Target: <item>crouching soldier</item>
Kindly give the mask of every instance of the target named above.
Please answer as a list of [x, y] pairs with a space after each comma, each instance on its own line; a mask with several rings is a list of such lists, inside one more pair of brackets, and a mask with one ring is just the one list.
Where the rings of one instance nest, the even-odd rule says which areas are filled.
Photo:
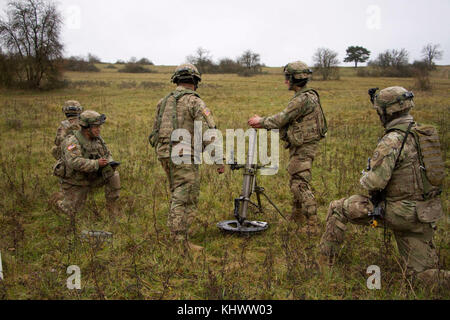
[[386, 131], [369, 162], [368, 171], [363, 173], [360, 183], [369, 193], [371, 197], [358, 195], [332, 202], [329, 209], [326, 229], [321, 242], [321, 263], [333, 263], [335, 257], [338, 253], [343, 242], [348, 223], [377, 227], [383, 226], [393, 230], [399, 251], [408, 274], [417, 276], [424, 283], [430, 285], [441, 283], [448, 287], [450, 280], [450, 272], [438, 269], [438, 257], [433, 240], [434, 234], [437, 229], [437, 223], [444, 215], [440, 196], [445, 173], [438, 133], [434, 127], [415, 123], [410, 111], [414, 106], [414, 94], [401, 87], [392, 87], [383, 90], [376, 95], [377, 89], [370, 90], [371, 100], [380, 117], [382, 123]]
[[118, 213], [117, 202], [119, 198], [121, 186], [119, 173], [115, 170], [119, 164], [113, 160], [111, 153], [100, 135], [101, 127], [106, 121], [106, 116], [93, 111], [86, 111], [80, 115], [80, 123], [81, 129], [68, 136], [61, 145], [61, 151], [62, 157], [55, 166], [54, 170], [54, 174], [61, 179], [61, 191], [64, 199], [57, 202], [57, 207], [64, 212], [73, 216], [83, 208], [88, 194], [94, 188], [105, 187], [105, 193], [107, 209], [113, 217]]

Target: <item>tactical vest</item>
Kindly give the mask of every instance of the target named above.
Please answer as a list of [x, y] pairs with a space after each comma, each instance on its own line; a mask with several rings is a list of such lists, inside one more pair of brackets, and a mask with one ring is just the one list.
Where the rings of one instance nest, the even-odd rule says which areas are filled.
[[177, 108], [178, 102], [182, 97], [189, 94], [194, 95], [200, 98], [200, 96], [194, 91], [185, 89], [187, 90], [176, 90], [172, 92], [167, 96], [163, 100], [158, 113], [156, 126], [154, 130], [149, 137], [149, 142], [153, 148], [157, 148], [159, 143], [163, 140], [170, 141], [171, 135], [174, 130], [178, 129], [178, 112]]
[[[406, 143], [415, 147], [415, 152], [408, 158], [403, 160], [394, 171], [391, 179], [386, 189], [386, 197], [404, 199], [408, 198], [412, 200], [423, 201], [435, 198], [442, 193], [442, 184], [445, 177], [445, 167], [442, 156], [441, 147], [437, 131], [434, 127], [426, 125], [414, 124], [407, 138]], [[386, 134], [395, 131], [401, 132], [405, 136], [407, 133], [409, 124], [401, 124], [388, 130]]]
[[326, 137], [328, 130], [327, 122], [320, 100], [320, 96], [318, 92], [312, 89], [306, 89], [296, 94], [294, 98], [298, 97], [301, 94], [312, 92], [317, 96], [318, 100], [318, 107], [315, 107], [313, 111], [308, 114], [301, 116], [294, 121], [289, 127], [287, 133], [288, 139], [290, 144], [295, 147], [299, 147], [303, 145], [303, 144], [320, 141]]

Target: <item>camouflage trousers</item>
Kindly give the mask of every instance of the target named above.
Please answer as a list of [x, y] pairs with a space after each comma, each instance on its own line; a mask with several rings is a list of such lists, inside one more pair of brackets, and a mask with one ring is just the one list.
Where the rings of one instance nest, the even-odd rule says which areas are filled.
[[108, 208], [114, 205], [120, 196], [121, 185], [119, 172], [115, 172], [115, 174], [106, 182], [101, 178], [98, 179], [85, 186], [74, 185], [64, 182], [61, 183], [61, 192], [64, 198], [56, 203], [59, 209], [67, 214], [74, 215], [82, 210], [86, 202], [87, 196], [92, 189], [103, 187], [105, 188], [105, 196]]
[[186, 165], [188, 164], [177, 165], [173, 164], [170, 159], [160, 159], [161, 164], [169, 180], [171, 193], [170, 205], [170, 209], [168, 217], [168, 226], [173, 237], [179, 240], [184, 239], [187, 237], [188, 230], [195, 216], [197, 208], [200, 189], [199, 165]]
[[[431, 224], [421, 223], [418, 219], [414, 208], [408, 212], [405, 210], [397, 210], [398, 204], [388, 202], [387, 204], [384, 222], [389, 229], [393, 230], [399, 252], [403, 259], [403, 263], [407, 268], [409, 273], [420, 273], [426, 270], [437, 268], [438, 262], [438, 258], [435, 247], [433, 243], [434, 230]], [[326, 230], [322, 238], [320, 246], [322, 255], [332, 258], [337, 255], [343, 242], [348, 222], [359, 225], [369, 226], [370, 222], [369, 214], [374, 208], [368, 197], [357, 195], [349, 198], [333, 201], [330, 205], [328, 213]], [[395, 207], [396, 210], [391, 210]]]
[[288, 172], [290, 176], [290, 188], [293, 195], [293, 204], [292, 219], [299, 221], [312, 220], [317, 219], [317, 203], [311, 188], [310, 184], [312, 180], [312, 167], [317, 151], [318, 147], [316, 143], [311, 143], [298, 148], [294, 148], [290, 150], [290, 160], [288, 168]]

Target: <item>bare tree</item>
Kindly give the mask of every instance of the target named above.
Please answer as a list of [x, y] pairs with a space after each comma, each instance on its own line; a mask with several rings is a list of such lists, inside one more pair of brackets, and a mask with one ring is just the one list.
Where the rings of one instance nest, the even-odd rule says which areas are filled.
[[321, 75], [323, 80], [329, 80], [332, 76], [335, 78], [339, 78], [339, 72], [337, 66], [339, 65], [340, 61], [337, 59], [338, 53], [326, 48], [318, 48], [313, 57], [315, 65], [316, 72]]
[[236, 61], [232, 59], [228, 58], [224, 58], [220, 60], [218, 66], [218, 72], [223, 73], [237, 73], [241, 72], [243, 67]]
[[377, 58], [373, 61], [368, 62], [370, 67], [372, 71], [372, 75], [376, 76], [397, 77], [409, 77], [413, 75], [413, 71], [409, 63], [409, 52], [405, 49], [399, 49], [401, 50], [391, 49], [379, 54]]
[[439, 49], [440, 45], [438, 44], [427, 44], [422, 50], [422, 56], [430, 69], [434, 69], [435, 67], [435, 61], [437, 60], [441, 60], [443, 56], [443, 51]]
[[200, 73], [206, 73], [210, 72], [214, 64], [212, 60], [212, 56], [211, 56], [209, 51], [200, 47], [199, 47], [194, 55], [190, 55], [186, 58], [188, 62], [195, 65], [198, 69]]
[[247, 50], [238, 58], [238, 62], [244, 67], [250, 71], [254, 73], [258, 73], [261, 72], [261, 68], [260, 55], [251, 51], [252, 50]]
[[399, 68], [407, 66], [409, 62], [409, 54], [406, 49], [396, 50], [397, 49], [392, 49], [379, 54], [376, 60], [369, 63], [374, 66], [378, 66], [384, 68], [392, 67], [395, 68]]
[[15, 76], [18, 82], [24, 83], [31, 88], [40, 88], [43, 80], [54, 81], [59, 78], [60, 74], [58, 63], [62, 56], [63, 46], [60, 40], [60, 34], [62, 21], [61, 15], [57, 10], [56, 5], [50, 2], [43, 0], [23, 0], [21, 1], [9, 1], [7, 9], [7, 19], [0, 19], [0, 46], [4, 48], [9, 58], [13, 59], [18, 64], [15, 70]]

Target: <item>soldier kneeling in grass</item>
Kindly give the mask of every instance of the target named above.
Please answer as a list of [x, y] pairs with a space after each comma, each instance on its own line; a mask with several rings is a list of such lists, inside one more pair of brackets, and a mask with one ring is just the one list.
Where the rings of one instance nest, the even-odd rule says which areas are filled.
[[369, 193], [371, 197], [359, 195], [332, 202], [329, 209], [326, 230], [321, 241], [321, 264], [333, 264], [343, 242], [348, 223], [377, 227], [382, 225], [393, 230], [399, 251], [408, 274], [415, 276], [427, 285], [442, 284], [447, 287], [450, 282], [450, 271], [439, 270], [438, 265], [439, 261], [433, 241], [434, 234], [437, 229], [436, 223], [443, 217], [443, 210], [441, 201], [442, 185], [445, 175], [445, 169], [442, 157], [438, 133], [434, 127], [415, 123], [410, 111], [414, 106], [414, 94], [401, 87], [390, 87], [376, 94], [378, 89], [370, 89], [371, 100], [386, 131], [369, 162], [369, 167], [359, 182]]
[[54, 175], [61, 179], [61, 191], [64, 198], [56, 203], [58, 208], [72, 217], [84, 207], [88, 193], [94, 188], [105, 187], [105, 193], [107, 209], [113, 218], [118, 212], [117, 201], [119, 199], [121, 186], [119, 173], [116, 170], [118, 164], [113, 159], [111, 153], [100, 135], [101, 127], [106, 121], [106, 116], [93, 111], [87, 111], [81, 114], [79, 123], [82, 130], [75, 131], [73, 135], [68, 135], [61, 145], [61, 158], [54, 167]]

